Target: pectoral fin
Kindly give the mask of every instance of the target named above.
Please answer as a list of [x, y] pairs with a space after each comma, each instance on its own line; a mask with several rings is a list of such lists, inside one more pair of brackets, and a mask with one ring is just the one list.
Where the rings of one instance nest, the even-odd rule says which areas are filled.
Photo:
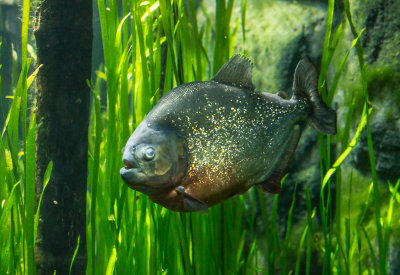
[[281, 179], [285, 176], [287, 167], [289, 166], [289, 163], [297, 146], [301, 134], [300, 125], [295, 125], [285, 145], [287, 149], [284, 149], [280, 158], [276, 164], [273, 170], [267, 178], [262, 182], [257, 185], [262, 191], [272, 193], [280, 193], [281, 189]]
[[186, 192], [184, 187], [183, 186], [179, 186], [175, 188], [176, 191], [184, 196], [184, 211], [192, 212], [196, 211], [201, 212], [207, 212], [208, 208], [208, 205], [204, 202], [191, 195]]

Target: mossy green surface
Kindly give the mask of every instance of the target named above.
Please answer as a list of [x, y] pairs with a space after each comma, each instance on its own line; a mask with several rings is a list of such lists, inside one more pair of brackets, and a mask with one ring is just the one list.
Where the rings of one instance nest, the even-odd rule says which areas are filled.
[[352, 12], [355, 24], [360, 29], [366, 27], [366, 32], [362, 40], [365, 51], [366, 62], [390, 65], [394, 65], [397, 71], [400, 71], [400, 24], [397, 16], [400, 14], [400, 6], [397, 0], [361, 0], [355, 1], [351, 1]]
[[[290, 64], [285, 64], [292, 62], [293, 54], [297, 52], [310, 53], [312, 58], [318, 57], [321, 53], [325, 23], [326, 10], [322, 7], [297, 3], [292, 3], [276, 1], [248, 1], [246, 29], [246, 41], [243, 43], [241, 39], [242, 35], [240, 29], [237, 36], [235, 49], [239, 52], [246, 52], [248, 57], [254, 62], [253, 81], [257, 89], [261, 91], [276, 92], [283, 88], [283, 83], [292, 82], [293, 72], [286, 71]], [[308, 43], [310, 49], [298, 49], [298, 47], [306, 47], [301, 41], [306, 35], [310, 40]]]

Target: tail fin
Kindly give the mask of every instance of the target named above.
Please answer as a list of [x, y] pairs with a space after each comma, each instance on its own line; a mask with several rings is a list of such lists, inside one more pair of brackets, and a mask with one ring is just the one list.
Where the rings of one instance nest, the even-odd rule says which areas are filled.
[[294, 75], [293, 89], [294, 95], [298, 98], [307, 98], [312, 103], [312, 113], [308, 119], [308, 123], [319, 132], [326, 134], [333, 135], [337, 133], [336, 122], [336, 112], [325, 105], [318, 92], [318, 74], [315, 66], [307, 56], [298, 63]]

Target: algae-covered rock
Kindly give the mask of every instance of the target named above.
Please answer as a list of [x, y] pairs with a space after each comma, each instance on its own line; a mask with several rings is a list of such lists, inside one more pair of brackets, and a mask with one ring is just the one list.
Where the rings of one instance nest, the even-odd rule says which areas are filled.
[[[397, 161], [400, 157], [400, 16], [400, 8], [399, 1], [393, 0], [361, 0], [352, 2], [352, 11], [355, 24], [359, 30], [365, 28], [364, 32], [361, 37], [362, 46], [366, 63], [367, 79], [369, 99], [373, 108], [371, 119], [371, 132], [376, 163], [376, 168], [378, 176], [383, 182], [390, 179], [394, 183], [400, 176], [400, 166]], [[356, 155], [355, 162], [355, 167], [365, 174], [369, 173], [370, 169], [369, 165], [368, 148], [366, 133], [363, 133], [355, 151]], [[358, 60], [355, 58], [349, 60], [349, 67], [357, 65]]]
[[14, 5], [18, 4], [16, 0], [0, 0], [0, 5]]
[[[399, 163], [400, 153], [400, 15], [400, 4], [398, 0], [360, 0], [358, 1], [351, 1], [353, 18], [358, 31], [365, 28], [361, 38], [361, 44], [363, 49], [366, 67], [369, 102], [373, 109], [370, 119], [370, 126], [377, 173], [382, 188], [386, 190], [382, 195], [387, 197], [390, 192], [387, 187], [387, 179], [394, 185], [400, 176], [400, 167]], [[355, 155], [354, 167], [362, 174], [370, 180], [371, 174], [367, 137], [365, 130], [357, 146], [354, 151]], [[388, 274], [398, 274], [399, 270], [398, 258], [400, 254], [398, 223], [393, 222], [392, 238], [390, 242]], [[349, 58], [347, 81], [352, 78], [359, 82], [359, 73], [352, 69], [359, 67], [357, 57]], [[355, 97], [361, 98], [363, 92], [361, 88], [345, 85], [342, 90], [353, 90]], [[385, 210], [385, 206], [381, 206], [381, 212]], [[392, 221], [399, 221], [395, 217]]]
[[[372, 122], [370, 127], [375, 158], [377, 175], [385, 183], [388, 179], [394, 184], [400, 176], [400, 142], [400, 72], [396, 71], [396, 65], [391, 65], [383, 64], [379, 61], [374, 61], [375, 64], [367, 67], [367, 75], [369, 98], [374, 110], [371, 117]], [[355, 150], [355, 168], [368, 176], [370, 173], [370, 169], [367, 136], [365, 131], [364, 131]]]
[[[371, 134], [372, 138], [376, 165], [377, 176], [385, 182], [389, 180], [394, 184], [400, 176], [400, 162], [398, 161], [400, 158], [400, 129], [396, 128], [391, 122], [386, 122], [379, 120], [371, 124]], [[359, 144], [355, 151], [356, 155], [355, 160], [355, 167], [364, 173], [369, 174], [370, 172], [369, 154], [366, 133], [364, 132], [361, 137]]]
[[400, 71], [400, 16], [400, 4], [398, 0], [360, 0], [358, 1], [352, 1], [354, 22], [358, 25], [360, 29], [365, 27], [365, 31], [361, 39], [363, 48], [365, 52], [366, 61], [371, 64], [375, 63], [396, 65], [398, 71]]
[[[254, 62], [253, 81], [256, 86], [259, 90], [272, 92], [282, 90], [291, 93], [291, 88], [295, 66], [304, 55], [309, 55], [314, 62], [318, 63], [321, 58], [322, 52], [325, 28], [326, 6], [287, 2], [273, 1], [248, 1], [246, 28], [246, 40], [242, 47], [247, 50], [247, 56]], [[240, 52], [242, 50], [240, 45], [236, 50]], [[239, 40], [242, 35], [237, 35]]]

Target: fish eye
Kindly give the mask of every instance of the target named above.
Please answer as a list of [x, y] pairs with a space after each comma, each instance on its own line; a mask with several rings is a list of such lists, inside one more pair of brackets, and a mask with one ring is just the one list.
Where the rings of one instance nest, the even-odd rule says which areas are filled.
[[143, 155], [144, 160], [148, 161], [152, 161], [150, 160], [154, 159], [155, 155], [155, 151], [153, 147], [149, 147], [144, 150]]

